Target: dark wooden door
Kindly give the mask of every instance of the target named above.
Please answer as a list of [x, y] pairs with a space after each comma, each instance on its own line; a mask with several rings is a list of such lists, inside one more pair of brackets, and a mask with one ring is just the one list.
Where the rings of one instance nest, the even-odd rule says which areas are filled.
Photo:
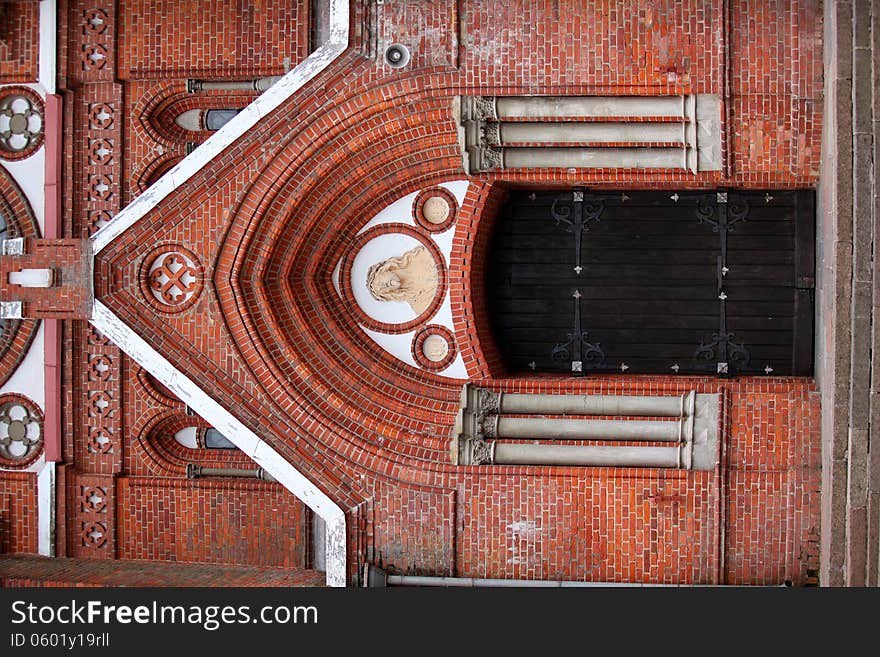
[[505, 207], [493, 245], [487, 280], [494, 335], [511, 371], [564, 372], [613, 371], [635, 373], [681, 373], [807, 375], [812, 374], [813, 337], [814, 223], [813, 191], [690, 193], [650, 192], [596, 193], [576, 190], [570, 193], [514, 191]]

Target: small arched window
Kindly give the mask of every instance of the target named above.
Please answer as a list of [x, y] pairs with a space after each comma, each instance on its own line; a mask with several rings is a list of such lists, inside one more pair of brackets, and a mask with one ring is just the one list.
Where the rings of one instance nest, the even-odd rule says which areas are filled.
[[208, 449], [236, 449], [238, 448], [220, 432], [216, 429], [212, 427], [205, 431], [204, 440], [204, 447]]
[[240, 112], [240, 110], [234, 109], [213, 109], [205, 112], [204, 121], [205, 129], [213, 131], [219, 130], [221, 128]]
[[202, 429], [195, 426], [189, 426], [177, 431], [174, 435], [174, 440], [184, 447], [192, 449], [213, 449], [234, 450], [238, 448], [219, 431], [212, 427], [206, 429]]
[[175, 117], [175, 123], [183, 129], [194, 132], [209, 131], [215, 131], [220, 129], [241, 111], [240, 109], [228, 108], [211, 110], [194, 109], [183, 112]]

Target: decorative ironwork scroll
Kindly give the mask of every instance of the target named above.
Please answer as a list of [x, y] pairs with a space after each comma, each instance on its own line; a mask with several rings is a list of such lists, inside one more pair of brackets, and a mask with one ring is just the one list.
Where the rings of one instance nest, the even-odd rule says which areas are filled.
[[599, 368], [604, 364], [605, 355], [599, 343], [589, 343], [589, 333], [582, 330], [581, 321], [581, 307], [580, 300], [582, 296], [578, 289], [573, 293], [574, 303], [574, 324], [573, 331], [567, 334], [568, 340], [563, 343], [556, 343], [551, 352], [551, 359], [556, 362], [571, 361], [571, 372], [576, 373], [584, 372], [584, 361], [593, 369]]
[[699, 199], [696, 208], [697, 223], [710, 225], [714, 233], [719, 233], [720, 243], [716, 278], [719, 303], [719, 330], [706, 342], [702, 341], [694, 353], [694, 362], [716, 361], [716, 374], [726, 375], [731, 373], [731, 363], [741, 368], [748, 366], [750, 355], [744, 344], [735, 341], [733, 332], [728, 331], [726, 305], [728, 297], [724, 283], [729, 270], [727, 259], [727, 235], [735, 230], [736, 225], [745, 220], [750, 209], [745, 201], [737, 200], [728, 204], [728, 192], [718, 192], [715, 197], [716, 204], [712, 204], [711, 196]]
[[556, 198], [551, 207], [551, 215], [558, 225], [564, 226], [565, 231], [574, 235], [575, 245], [576, 262], [573, 269], [579, 276], [583, 270], [581, 263], [581, 249], [583, 233], [588, 231], [591, 223], [599, 221], [605, 205], [602, 200], [593, 196], [585, 196], [583, 191], [575, 190], [569, 199], [568, 195]]

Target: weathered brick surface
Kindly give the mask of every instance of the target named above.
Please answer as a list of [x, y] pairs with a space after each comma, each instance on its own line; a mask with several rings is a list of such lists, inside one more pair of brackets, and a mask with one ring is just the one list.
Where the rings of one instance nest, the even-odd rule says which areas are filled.
[[294, 66], [308, 53], [308, 1], [285, 2], [274, 0], [254, 3], [242, 0], [199, 0], [192, 2], [165, 2], [161, 0], [125, 0], [119, 3], [120, 29], [120, 49], [119, 74], [122, 79], [177, 77], [202, 75], [215, 78], [276, 75], [284, 72], [284, 59], [288, 57]]
[[263, 568], [251, 566], [230, 566], [160, 563], [120, 560], [109, 562], [102, 562], [86, 559], [27, 557], [15, 557], [3, 556], [0, 560], [0, 587], [25, 587], [42, 586], [57, 587], [132, 586], [155, 587], [209, 587], [218, 586], [249, 587], [253, 586], [268, 587], [324, 586], [324, 574], [313, 570]]
[[39, 4], [35, 2], [4, 2], [0, 14], [0, 84], [19, 82], [36, 82], [38, 73], [39, 43]]
[[305, 507], [278, 484], [262, 482], [240, 481], [232, 483], [202, 480], [197, 483], [177, 480], [120, 478], [117, 502], [120, 514], [118, 545], [119, 558], [125, 559], [234, 564], [274, 567], [304, 567], [308, 536], [307, 523], [309, 516]]
[[22, 472], [3, 472], [0, 478], [0, 554], [36, 554], [38, 550], [37, 501], [37, 487], [36, 474]]
[[[487, 326], [482, 267], [506, 186], [627, 188], [794, 188], [815, 186], [821, 118], [820, 15], [814, 2], [759, 3], [703, 1], [645, 3], [513, 2], [353, 3], [352, 49], [99, 256], [95, 294], [186, 374], [220, 399], [237, 400], [234, 412], [348, 512], [350, 576], [366, 560], [381, 562], [395, 573], [697, 583], [805, 583], [817, 566], [819, 403], [811, 382], [805, 379], [599, 376], [587, 379], [507, 378]], [[506, 467], [466, 468], [450, 465], [448, 440], [461, 384], [400, 364], [363, 335], [333, 289], [331, 275], [366, 219], [402, 195], [464, 176], [452, 112], [453, 96], [464, 94], [681, 94], [714, 93], [724, 97], [723, 144], [727, 169], [695, 175], [676, 170], [547, 170], [477, 175], [458, 214], [449, 278], [457, 344], [472, 379], [506, 390], [663, 394], [692, 389], [725, 395], [722, 463], [714, 472], [690, 473], [640, 469]], [[112, 55], [104, 67], [84, 69], [81, 55], [98, 37], [83, 31], [84, 4], [69, 3], [66, 71], [75, 88], [66, 120], [71, 133], [67, 206], [74, 237], [92, 233], [100, 212], [114, 212], [181, 157], [190, 137], [172, 123], [176, 112], [248, 97], [186, 94], [182, 78], [277, 74], [284, 53], [306, 54], [305, 4], [237, 3], [234, 12], [209, 12], [210, 6], [160, 3], [131, 0], [107, 8], [108, 27], [99, 34]], [[63, 478], [70, 492], [82, 477], [116, 477], [111, 494], [118, 521], [112, 536], [116, 557], [307, 567], [303, 508], [275, 484], [184, 480], [185, 463], [194, 457], [247, 466], [235, 456], [187, 452], [168, 436], [188, 422], [184, 407], [83, 326], [73, 325], [66, 336], [73, 372], [66, 384], [71, 408], [65, 458], [74, 470]], [[144, 257], [159, 245], [184, 247], [195, 255], [206, 282], [192, 306], [175, 314], [159, 313], [139, 284]], [[107, 454], [89, 452], [87, 439], [97, 419], [86, 412], [92, 395], [103, 390], [120, 403], [104, 421], [115, 441]], [[380, 59], [391, 40], [407, 44], [414, 56], [409, 67], [392, 72]], [[90, 360], [101, 355], [114, 363], [107, 381], [90, 379]], [[90, 140], [113, 139], [112, 160], [89, 158]], [[96, 176], [112, 176], [108, 197], [96, 197], [89, 182]], [[112, 106], [112, 125], [94, 124], [96, 104]], [[69, 527], [65, 544], [75, 554], [80, 536]], [[81, 523], [71, 492], [66, 514]]]

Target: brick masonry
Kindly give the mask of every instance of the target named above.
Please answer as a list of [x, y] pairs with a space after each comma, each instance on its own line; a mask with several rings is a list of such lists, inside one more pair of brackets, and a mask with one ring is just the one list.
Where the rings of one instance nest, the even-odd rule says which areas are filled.
[[24, 553], [35, 554], [37, 550], [37, 484], [36, 475], [25, 472], [4, 472], [0, 478], [0, 553]]
[[184, 587], [226, 586], [239, 587], [261, 586], [270, 587], [323, 586], [323, 573], [313, 570], [273, 569], [248, 566], [230, 566], [156, 563], [124, 560], [105, 562], [86, 559], [29, 557], [25, 556], [0, 556], [0, 586], [7, 587], [60, 586], [87, 587], [101, 586]]
[[[333, 65], [113, 243], [96, 261], [95, 295], [206, 390], [234, 404], [233, 412], [348, 512], [350, 582], [365, 561], [380, 563], [393, 572], [444, 575], [696, 583], [813, 583], [819, 561], [819, 395], [808, 379], [601, 376], [587, 379], [508, 378], [492, 341], [482, 300], [482, 264], [506, 186], [689, 189], [815, 187], [822, 116], [821, 16], [817, 2], [758, 3], [707, 1], [644, 3], [514, 2], [352, 3], [352, 46]], [[456, 319], [455, 339], [471, 379], [505, 390], [665, 394], [693, 389], [724, 394], [722, 464], [710, 473], [631, 469], [451, 466], [448, 441], [461, 384], [402, 365], [363, 335], [329, 281], [363, 222], [397, 197], [463, 176], [452, 108], [455, 95], [713, 93], [724, 98], [723, 135], [725, 170], [694, 175], [678, 170], [550, 170], [493, 172], [476, 176], [458, 215], [448, 283]], [[102, 476], [117, 520], [106, 536], [111, 557], [308, 568], [308, 519], [300, 504], [271, 484], [187, 481], [182, 465], [207, 453], [183, 453], [168, 434], [186, 421], [185, 409], [80, 322], [65, 323], [68, 360], [65, 527], [59, 534], [59, 555], [95, 557], [102, 548], [81, 543], [87, 512], [75, 508], [80, 481]], [[247, 50], [259, 12], [240, 2], [241, 20], [214, 17], [202, 28], [170, 2], [157, 14], [146, 1], [106, 6], [107, 26], [98, 39], [82, 26], [87, 6], [70, 1], [66, 15], [67, 55], [67, 234], [82, 238], [182, 156], [187, 136], [174, 131], [169, 108], [208, 107], [218, 96], [188, 97], [183, 79], [190, 75], [229, 77], [277, 73], [283, 35], [301, 58], [309, 39], [303, 11], [262, 3], [265, 50]], [[192, 305], [177, 314], [160, 313], [143, 293], [139, 275], [145, 256], [161, 245], [188, 248], [204, 269], [205, 283]], [[382, 51], [392, 40], [406, 44], [414, 54], [410, 65], [394, 72], [381, 62]], [[169, 20], [193, 27], [173, 34], [217, 31], [216, 42], [187, 44], [162, 33]], [[84, 69], [82, 54], [98, 42], [110, 55], [103, 67]], [[90, 162], [90, 139], [113, 140], [112, 159]], [[103, 355], [113, 364], [105, 380], [90, 378], [90, 360]], [[87, 411], [95, 394], [106, 394], [112, 406], [101, 417]], [[90, 175], [110, 178], [107, 197], [94, 196]], [[88, 440], [95, 430], [112, 433], [106, 453]], [[280, 508], [284, 523], [272, 524], [267, 508]]]
[[38, 73], [39, 45], [39, 4], [32, 2], [4, 2], [0, 14], [0, 84], [36, 82]]

